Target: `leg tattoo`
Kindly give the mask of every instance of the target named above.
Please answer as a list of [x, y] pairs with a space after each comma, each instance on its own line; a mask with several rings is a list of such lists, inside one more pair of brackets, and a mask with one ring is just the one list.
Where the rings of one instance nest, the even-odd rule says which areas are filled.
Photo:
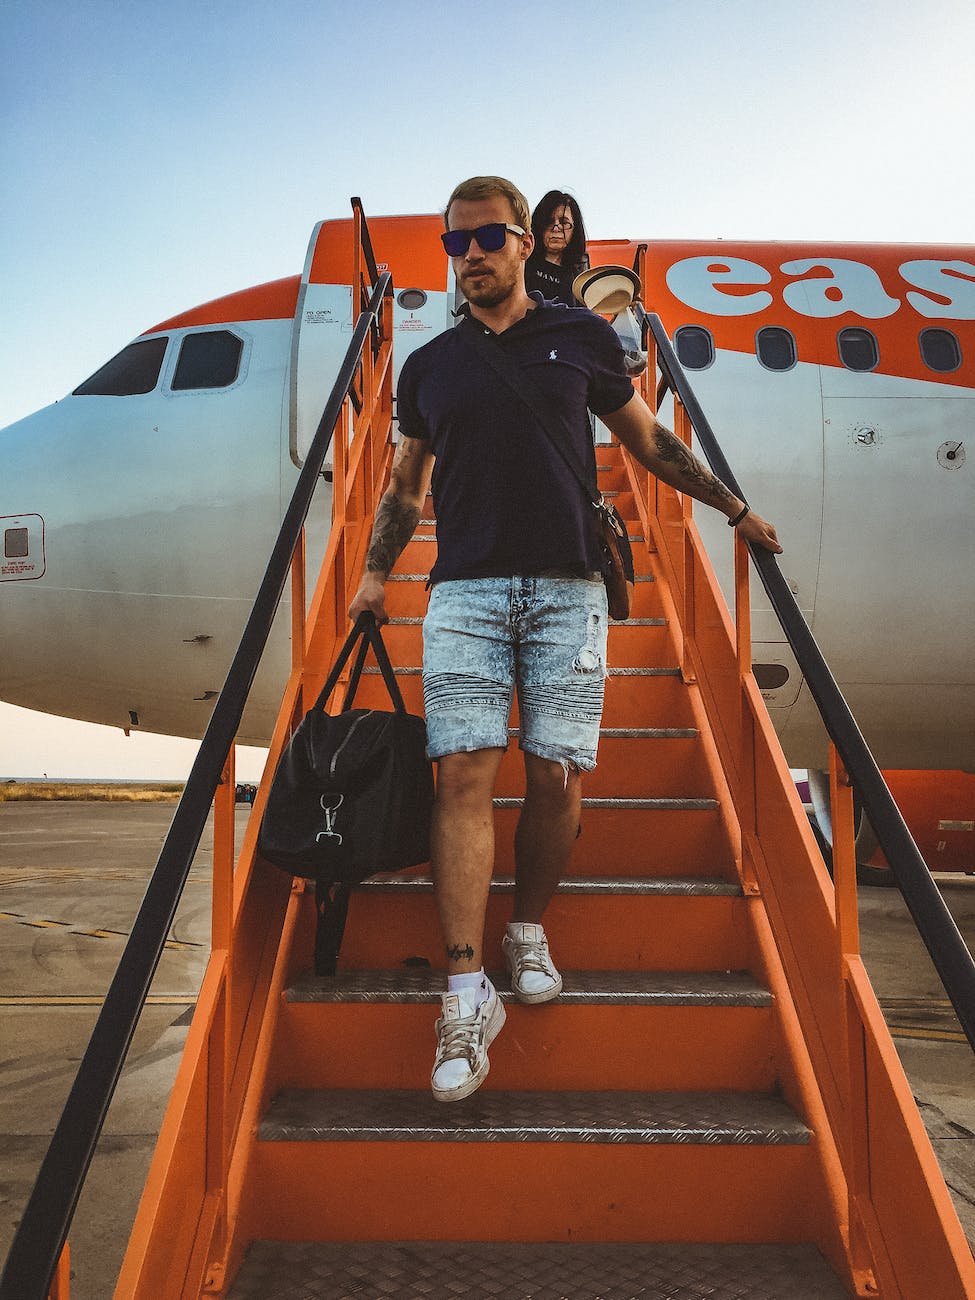
[[456, 944], [446, 947], [446, 952], [449, 960], [454, 961], [469, 960], [473, 959], [474, 954], [474, 950], [468, 943], [465, 947]]

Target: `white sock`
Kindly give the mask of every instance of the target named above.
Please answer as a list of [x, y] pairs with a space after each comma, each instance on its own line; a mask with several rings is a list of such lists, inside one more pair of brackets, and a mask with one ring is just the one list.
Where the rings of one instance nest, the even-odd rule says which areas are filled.
[[456, 992], [462, 989], [473, 989], [475, 996], [475, 1009], [490, 997], [491, 986], [482, 967], [479, 971], [448, 976], [447, 992]]

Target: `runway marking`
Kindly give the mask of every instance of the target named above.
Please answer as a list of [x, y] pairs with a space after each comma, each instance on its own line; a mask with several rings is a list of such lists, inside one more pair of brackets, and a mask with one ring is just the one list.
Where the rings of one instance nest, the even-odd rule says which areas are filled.
[[958, 1043], [968, 1043], [967, 1037], [963, 1032], [943, 1030], [931, 1030], [920, 1028], [903, 1027], [892, 1025], [888, 1025], [889, 1031], [893, 1038], [903, 1038]]
[[[147, 883], [151, 875], [151, 870], [130, 869], [124, 868], [88, 871], [74, 867], [24, 866], [18, 867], [6, 866], [0, 869], [0, 885], [41, 884], [53, 882], [78, 880], [89, 881], [134, 881], [138, 883]], [[204, 868], [193, 867], [186, 883], [198, 885], [210, 883], [208, 866]], [[201, 876], [203, 870], [208, 873]]]
[[[0, 911], [0, 919], [10, 920], [17, 924], [30, 928], [45, 929], [60, 929], [68, 933], [89, 937], [104, 938], [128, 938], [130, 932], [104, 928], [86, 928], [59, 920], [27, 916], [23, 914], [4, 911]], [[208, 948], [208, 944], [192, 941], [181, 941], [170, 937], [163, 945], [168, 950], [178, 950]]]
[[905, 997], [903, 998], [883, 998], [879, 999], [881, 1007], [886, 1010], [903, 1009], [930, 1010], [950, 1009], [952, 1005], [951, 1000], [923, 997]]
[[[104, 995], [0, 995], [0, 1007], [49, 1007], [72, 1006], [101, 1006], [105, 1000]], [[145, 1005], [163, 1006], [182, 1006], [195, 1005], [197, 998], [195, 994], [149, 994], [145, 1001]]]
[[[959, 1028], [937, 1027], [937, 1021], [955, 1026], [957, 1022], [951, 1000], [920, 996], [922, 997], [895, 997], [878, 999], [891, 1037], [956, 1043], [968, 1043], [967, 1035]], [[926, 1019], [934, 1022], [934, 1026], [915, 1022]], [[904, 1019], [908, 1023], [898, 1023]]]

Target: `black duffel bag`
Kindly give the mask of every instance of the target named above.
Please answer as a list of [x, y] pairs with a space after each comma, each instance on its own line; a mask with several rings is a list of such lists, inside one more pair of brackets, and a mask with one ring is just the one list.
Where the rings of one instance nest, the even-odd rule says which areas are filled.
[[[426, 733], [424, 719], [407, 712], [379, 630], [368, 610], [358, 620], [340, 651], [317, 700], [300, 723], [281, 758], [272, 783], [258, 838], [258, 853], [290, 874], [315, 878], [318, 910], [315, 967], [318, 974], [334, 973], [352, 885], [376, 873], [395, 872], [428, 861], [431, 812], [434, 792], [432, 766], [425, 753]], [[351, 708], [367, 653], [371, 644], [393, 705], [393, 711]], [[341, 713], [329, 715], [324, 709], [342, 670], [358, 643], [357, 651]]]

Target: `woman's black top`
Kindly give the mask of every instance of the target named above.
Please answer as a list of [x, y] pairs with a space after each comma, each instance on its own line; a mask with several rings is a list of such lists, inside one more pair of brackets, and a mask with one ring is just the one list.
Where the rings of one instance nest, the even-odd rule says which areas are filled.
[[542, 256], [533, 254], [526, 263], [526, 289], [529, 293], [534, 290], [540, 291], [546, 300], [560, 302], [570, 306], [580, 305], [572, 294], [572, 283], [578, 273], [588, 268], [588, 256], [584, 260], [560, 265], [548, 261]]

